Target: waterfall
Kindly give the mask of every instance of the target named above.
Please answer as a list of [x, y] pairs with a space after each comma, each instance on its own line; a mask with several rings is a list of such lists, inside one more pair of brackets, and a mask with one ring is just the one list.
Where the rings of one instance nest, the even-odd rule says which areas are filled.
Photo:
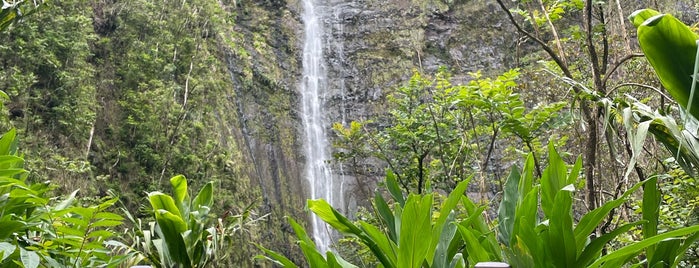
[[[302, 101], [302, 116], [305, 138], [304, 146], [306, 157], [306, 175], [310, 189], [311, 199], [323, 199], [335, 207], [341, 199], [341, 193], [337, 193], [331, 169], [325, 161], [330, 160], [327, 150], [329, 146], [325, 130], [326, 125], [323, 119], [324, 109], [323, 96], [327, 87], [326, 67], [323, 60], [323, 36], [322, 23], [312, 0], [304, 0], [302, 17], [305, 28], [305, 37], [303, 51], [303, 79], [300, 86], [300, 90]], [[313, 214], [311, 224], [314, 239], [319, 251], [324, 252], [330, 248], [331, 242], [331, 234], [326, 224]]]

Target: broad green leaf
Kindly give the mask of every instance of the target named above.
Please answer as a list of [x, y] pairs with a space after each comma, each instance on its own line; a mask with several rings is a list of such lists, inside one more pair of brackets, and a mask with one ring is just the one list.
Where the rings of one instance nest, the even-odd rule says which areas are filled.
[[335, 213], [333, 208], [323, 199], [319, 199], [317, 200], [308, 200], [307, 203], [308, 208], [324, 221], [330, 225], [335, 229], [340, 232], [347, 235], [351, 235], [358, 236], [362, 235], [362, 231], [343, 216], [338, 216], [339, 213]]
[[332, 252], [328, 252], [327, 255], [327, 260], [329, 267], [330, 268], [358, 268], [358, 267], [350, 263], [342, 258], [339, 254], [337, 255], [333, 254]]
[[698, 239], [699, 241], [699, 233], [695, 233], [685, 239], [682, 245], [678, 250], [678, 254], [679, 253], [675, 259], [674, 264], [673, 262], [672, 267], [677, 267], [679, 263], [683, 258], [683, 257], [689, 248], [694, 245], [694, 244]]
[[14, 245], [7, 242], [0, 242], [0, 264], [3, 261], [15, 252], [17, 248], [18, 247]]
[[660, 14], [659, 12], [651, 9], [642, 9], [634, 12], [629, 16], [629, 19], [632, 23], [637, 28], [642, 24], [648, 19], [652, 17]]
[[572, 193], [565, 190], [559, 190], [555, 198], [555, 205], [549, 218], [550, 223], [549, 228], [549, 242], [548, 247], [553, 250], [554, 254], [551, 256], [556, 267], [573, 267], [577, 257], [577, 253], [575, 237], [573, 231], [572, 204]]
[[316, 246], [307, 234], [304, 228], [299, 224], [292, 218], [290, 217], [286, 217], [288, 220], [298, 239], [303, 242], [315, 248]]
[[[646, 222], [643, 226], [643, 238], [649, 238], [658, 234], [658, 230], [657, 229], [659, 217], [659, 211], [662, 197], [657, 185], [657, 176], [653, 176], [648, 179], [643, 188], [642, 217]], [[646, 250], [646, 255], [649, 260], [654, 260], [654, 252], [657, 246], [649, 246]], [[651, 262], [652, 266], [655, 263]]]
[[402, 208], [405, 204], [405, 200], [403, 194], [398, 185], [398, 183], [396, 180], [396, 175], [390, 170], [388, 170], [386, 176], [386, 186], [389, 192], [396, 202], [398, 202], [401, 206]]
[[197, 208], [201, 206], [212, 207], [213, 205], [213, 201], [214, 197], [213, 192], [213, 182], [208, 182], [208, 183], [204, 185], [195, 198], [193, 202], [193, 208]]
[[183, 201], [187, 199], [188, 193], [187, 181], [186, 178], [182, 175], [178, 175], [171, 178], [170, 181], [173, 188], [173, 195], [176, 202], [180, 203], [185, 202]]
[[39, 266], [40, 262], [40, 258], [38, 254], [36, 252], [32, 251], [25, 250], [24, 248], [20, 247], [19, 246], [20, 252], [20, 258], [24, 268], [35, 268]]
[[555, 149], [552, 143], [549, 143], [549, 161], [548, 165], [543, 172], [541, 180], [541, 208], [545, 215], [549, 216], [557, 204], [555, 202], [556, 195], [564, 186], [568, 185], [567, 180], [567, 167], [565, 163], [561, 158]]
[[299, 245], [310, 267], [311, 268], [325, 268], [328, 266], [326, 261], [322, 254], [320, 254], [314, 245], [310, 245], [304, 241], [299, 241]]
[[3, 219], [0, 219], [0, 226], [2, 226], [2, 228], [0, 228], [0, 240], [4, 240], [10, 237], [13, 233], [18, 232], [23, 229], [28, 227], [22, 222], [11, 218], [11, 215], [7, 215], [7, 217], [3, 217]]
[[427, 255], [431, 241], [431, 222], [432, 194], [428, 194], [423, 196], [414, 195], [410, 195], [407, 200], [403, 211], [400, 232], [401, 233], [398, 248], [398, 252], [397, 267], [413, 268], [417, 268], [421, 267]]
[[[512, 234], [516, 217], [517, 204], [520, 199], [520, 192], [518, 190], [521, 176], [517, 168], [513, 166], [505, 184], [503, 196], [498, 211], [498, 237], [501, 243], [508, 246], [512, 237]], [[523, 195], [527, 193], [521, 193]]]
[[295, 268], [299, 267], [290, 260], [284, 256], [278, 253], [265, 248], [258, 244], [255, 244], [256, 248], [257, 247], [265, 253], [265, 255], [259, 255], [255, 256], [255, 259], [264, 259], [269, 260], [282, 267], [287, 268]]
[[0, 139], [0, 155], [14, 155], [16, 151], [17, 144], [16, 137], [16, 130], [13, 128], [8, 131], [4, 133]]
[[600, 258], [590, 265], [590, 267], [598, 267], [606, 262], [617, 259], [626, 259], [631, 256], [634, 256], [638, 254], [644, 249], [649, 246], [656, 244], [664, 240], [674, 238], [681, 237], [699, 232], [699, 224], [694, 226], [686, 227], [679, 229], [660, 234], [623, 247]]
[[[669, 265], [675, 262], [675, 259], [678, 255], [678, 249], [680, 248], [682, 241], [676, 238], [677, 239], [670, 239], [664, 240], [660, 242], [654, 247], [648, 247], [650, 248], [654, 248], [653, 256], [648, 258], [648, 267], [669, 267]], [[648, 249], [645, 251], [648, 252]]]
[[366, 222], [360, 221], [359, 223], [361, 228], [376, 244], [385, 255], [393, 262], [397, 262], [396, 255], [397, 251], [396, 246], [387, 236], [387, 235], [382, 232], [374, 226]]
[[576, 243], [576, 246], [580, 253], [585, 245], [587, 239], [597, 227], [607, 216], [613, 209], [622, 205], [632, 193], [633, 193], [646, 182], [645, 181], [637, 183], [628, 190], [622, 194], [622, 196], [617, 199], [605, 203], [601, 206], [585, 214], [580, 220], [574, 230]]
[[466, 250], [469, 261], [470, 259], [474, 263], [490, 261], [489, 253], [482, 247], [477, 238], [470, 229], [463, 225], [457, 224], [460, 233], [465, 243]]
[[469, 178], [460, 182], [456, 187], [449, 195], [446, 201], [442, 205], [439, 216], [433, 225], [431, 243], [426, 257], [429, 265], [431, 265], [435, 254], [435, 249], [440, 241], [441, 234], [446, 223], [448, 226], [448, 219], [452, 212], [456, 207], [461, 199], [463, 198], [466, 191], [469, 183], [472, 177]]
[[578, 258], [577, 263], [583, 267], [588, 265], [594, 260], [599, 257], [603, 249], [608, 242], [614, 239], [621, 234], [625, 233], [633, 227], [641, 223], [642, 222], [635, 222], [620, 226], [612, 231], [594, 239], [586, 246]]
[[[688, 105], [691, 92], [697, 47], [697, 35], [686, 25], [671, 15], [667, 14], [659, 14], [645, 20], [638, 28], [638, 38], [641, 48], [649, 62], [657, 74], [661, 82], [676, 101], [686, 109]], [[699, 94], [695, 94], [692, 107], [690, 112], [695, 118], [699, 118]]]
[[462, 254], [461, 253], [457, 253], [452, 260], [449, 265], [449, 268], [465, 268], [466, 266], [466, 264]]
[[366, 245], [367, 245], [381, 263], [386, 267], [394, 267], [395, 265], [383, 251], [379, 247], [375, 242], [360, 229], [333, 208], [324, 200], [320, 199], [316, 200], [307, 200], [307, 207], [323, 220], [330, 225], [336, 230], [346, 235], [357, 237]]
[[155, 211], [156, 220], [159, 228], [162, 234], [164, 248], [171, 260], [177, 263], [184, 265], [183, 267], [191, 267], [191, 262], [187, 251], [187, 247], [181, 234], [187, 229], [186, 225], [178, 215], [166, 210], [159, 209]]
[[160, 192], [152, 192], [148, 194], [151, 205], [154, 211], [163, 210], [167, 211], [182, 218], [180, 211], [174, 200], [171, 196], [164, 194]]
[[455, 235], [456, 235], [457, 227], [454, 223], [455, 215], [454, 211], [450, 212], [446, 222], [448, 223], [443, 226], [438, 239], [438, 243], [434, 249], [434, 255], [431, 267], [438, 268], [447, 268], [453, 258], [449, 254], [449, 247], [452, 243], [452, 240], [456, 238]]
[[379, 191], [375, 192], [374, 204], [379, 216], [387, 228], [390, 239], [395, 243], [398, 243], [397, 237], [395, 220], [391, 210]]

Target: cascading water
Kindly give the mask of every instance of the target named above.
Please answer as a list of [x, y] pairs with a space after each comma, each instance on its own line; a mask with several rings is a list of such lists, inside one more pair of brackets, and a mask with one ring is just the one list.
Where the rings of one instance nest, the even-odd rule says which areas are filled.
[[[328, 145], [323, 117], [323, 91], [327, 86], [326, 67], [323, 60], [323, 32], [320, 17], [312, 0], [304, 0], [302, 17], [305, 27], [305, 38], [303, 52], [303, 79], [300, 86], [302, 101], [302, 120], [305, 133], [306, 175], [308, 181], [312, 199], [324, 199], [332, 205], [337, 205], [337, 200], [341, 200], [341, 193], [336, 193], [335, 185], [330, 167], [325, 162], [329, 160], [327, 151]], [[325, 223], [313, 214], [312, 219], [312, 226], [313, 236], [318, 249], [324, 252], [330, 248], [331, 240], [331, 234]]]

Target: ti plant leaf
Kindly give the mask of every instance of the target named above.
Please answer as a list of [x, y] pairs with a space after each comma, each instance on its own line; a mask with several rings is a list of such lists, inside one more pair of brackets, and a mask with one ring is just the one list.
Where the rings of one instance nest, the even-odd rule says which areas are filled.
[[[689, 107], [694, 71], [698, 36], [688, 26], [669, 14], [657, 14], [644, 20], [640, 25], [638, 23], [645, 18], [658, 12], [651, 10], [641, 10], [633, 13], [630, 19], [637, 27], [639, 43], [646, 57], [654, 69], [663, 85], [677, 102], [686, 109]], [[699, 118], [699, 94], [694, 94], [690, 112], [695, 118]]]

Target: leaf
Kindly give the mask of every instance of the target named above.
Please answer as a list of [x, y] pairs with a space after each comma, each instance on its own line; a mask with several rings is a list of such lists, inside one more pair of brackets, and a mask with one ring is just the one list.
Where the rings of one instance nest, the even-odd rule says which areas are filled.
[[164, 194], [160, 192], [152, 192], [148, 194], [151, 205], [154, 211], [163, 210], [167, 211], [182, 218], [180, 211], [178, 207], [175, 203], [175, 200], [171, 196]]
[[622, 196], [617, 199], [605, 203], [601, 206], [585, 214], [580, 220], [574, 230], [575, 238], [578, 250], [582, 250], [588, 238], [597, 227], [607, 216], [610, 211], [622, 205], [630, 195], [643, 185], [646, 181], [637, 183], [628, 190], [622, 194]]
[[435, 254], [435, 249], [440, 241], [441, 234], [444, 228], [442, 228], [454, 219], [447, 221], [452, 212], [456, 207], [461, 199], [464, 195], [467, 189], [469, 183], [472, 177], [469, 178], [460, 182], [456, 187], [449, 195], [444, 203], [443, 203], [439, 213], [439, 216], [433, 225], [431, 243], [426, 257], [429, 265], [431, 265]]
[[549, 218], [550, 223], [549, 228], [549, 242], [548, 246], [555, 253], [552, 257], [555, 267], [573, 267], [577, 257], [577, 251], [575, 238], [573, 230], [572, 205], [572, 195], [570, 191], [563, 190], [559, 190], [555, 198], [555, 205]]
[[434, 256], [431, 267], [438, 268], [447, 268], [450, 262], [449, 253], [449, 247], [452, 242], [455, 238], [457, 227], [454, 223], [455, 213], [452, 211], [447, 219], [447, 224], [443, 225], [438, 242], [434, 251]]
[[255, 244], [256, 248], [257, 247], [267, 255], [259, 255], [255, 256], [255, 259], [266, 259], [271, 261], [283, 267], [288, 268], [297, 268], [298, 266], [296, 265], [290, 260], [282, 255], [278, 253], [265, 248], [259, 244]]
[[[374, 241], [360, 229], [333, 208], [325, 200], [319, 199], [317, 200], [308, 200], [307, 203], [308, 208], [324, 221], [336, 230], [346, 235], [357, 237], [366, 245], [383, 265], [385, 267], [395, 267], [394, 262], [389, 259], [389, 253], [392, 254], [391, 252], [383, 252], [375, 241]], [[398, 210], [401, 207], [397, 207]], [[397, 224], [399, 221], [397, 218]]]
[[648, 19], [652, 17], [660, 14], [659, 12], [651, 9], [642, 9], [634, 12], [629, 16], [629, 20], [631, 21], [634, 26], [638, 28], [644, 22]]
[[336, 255], [331, 252], [327, 252], [327, 260], [329, 267], [330, 268], [340, 267], [345, 268], [358, 268], [358, 267], [354, 265], [343, 259], [340, 255]]
[[0, 242], [0, 263], [2, 263], [2, 262], [16, 251], [17, 246], [14, 245], [7, 242]]
[[469, 260], [473, 261], [473, 263], [483, 262], [490, 261], [489, 253], [482, 247], [477, 238], [470, 229], [463, 225], [457, 224], [460, 233], [465, 243], [466, 251]]
[[647, 247], [658, 243], [663, 240], [673, 238], [680, 237], [698, 232], [699, 232], [699, 224], [694, 226], [686, 227], [664, 233], [648, 238], [642, 240], [632, 244], [625, 246], [598, 259], [588, 267], [598, 267], [608, 261], [618, 259], [625, 259], [631, 256], [639, 254], [643, 249]]
[[388, 170], [386, 176], [386, 186], [389, 192], [396, 202], [398, 202], [403, 208], [405, 205], [405, 200], [402, 192], [400, 189], [396, 180], [396, 175], [390, 170]]
[[20, 247], [19, 246], [20, 252], [20, 257], [21, 261], [25, 268], [35, 268], [39, 266], [40, 262], [40, 258], [38, 254], [36, 252], [32, 251], [25, 250], [24, 248]]
[[208, 182], [208, 183], [204, 185], [195, 198], [193, 202], [194, 209], [202, 206], [211, 207], [213, 206], [213, 182]]
[[155, 211], [156, 221], [161, 232], [164, 243], [163, 244], [168, 255], [174, 262], [185, 265], [183, 267], [191, 267], [191, 262], [187, 252], [187, 247], [182, 236], [182, 233], [187, 230], [186, 225], [178, 215], [166, 210], [160, 209]]
[[[648, 181], [645, 185], [644, 183], [642, 205], [642, 219], [646, 221], [642, 228], [644, 238], [649, 238], [658, 234], [658, 230], [657, 229], [659, 217], [659, 212], [661, 200], [661, 194], [659, 191], [657, 184], [657, 177], [653, 176], [646, 181]], [[654, 260], [654, 256], [655, 246], [651, 246], [646, 249], [646, 255], [649, 260]], [[651, 261], [651, 267], [655, 264]]]
[[394, 243], [398, 243], [397, 237], [395, 220], [391, 210], [379, 191], [375, 193], [374, 203], [380, 219], [382, 220], [386, 227], [390, 238]]
[[396, 250], [396, 245], [383, 233], [379, 229], [372, 225], [368, 223], [361, 221], [359, 223], [362, 229], [376, 244], [380, 249], [392, 262], [396, 262], [395, 254]]
[[498, 238], [505, 246], [509, 246], [510, 242], [512, 238], [512, 234], [516, 217], [516, 211], [520, 193], [518, 190], [521, 176], [517, 168], [514, 165], [505, 184], [503, 196], [498, 211]]
[[[686, 25], [671, 15], [667, 14], [659, 14], [645, 20], [638, 28], [638, 39], [641, 47], [649, 62], [657, 74], [661, 82], [666, 88], [670, 94], [682, 107], [687, 108], [689, 101], [692, 85], [697, 47], [696, 40], [698, 39], [696, 34]], [[695, 94], [692, 103], [697, 104], [692, 106], [690, 113], [696, 118], [699, 118], [699, 94]]]
[[410, 195], [407, 200], [402, 214], [402, 221], [400, 231], [400, 241], [399, 239], [397, 265], [398, 267], [413, 268], [421, 267], [426, 257], [431, 241], [431, 220], [432, 194], [428, 194], [424, 196]]
[[178, 175], [171, 178], [170, 181], [173, 188], [173, 193], [174, 203], [182, 214], [177, 214], [184, 219], [188, 217], [184, 214], [188, 209], [184, 207], [186, 206], [188, 207], [188, 204], [185, 204], [185, 201], [188, 201], [189, 197], [188, 196], [188, 192], [187, 181], [185, 177], [181, 175]]
[[606, 244], [610, 241], [614, 239], [621, 234], [625, 233], [634, 226], [639, 224], [642, 222], [634, 222], [632, 223], [626, 224], [618, 227], [610, 232], [603, 235], [592, 240], [584, 249], [577, 260], [577, 263], [582, 266], [586, 266], [594, 260], [598, 258]]
[[0, 139], [0, 155], [14, 155], [16, 150], [17, 145], [16, 136], [16, 129], [12, 128], [4, 134], [2, 136]]

